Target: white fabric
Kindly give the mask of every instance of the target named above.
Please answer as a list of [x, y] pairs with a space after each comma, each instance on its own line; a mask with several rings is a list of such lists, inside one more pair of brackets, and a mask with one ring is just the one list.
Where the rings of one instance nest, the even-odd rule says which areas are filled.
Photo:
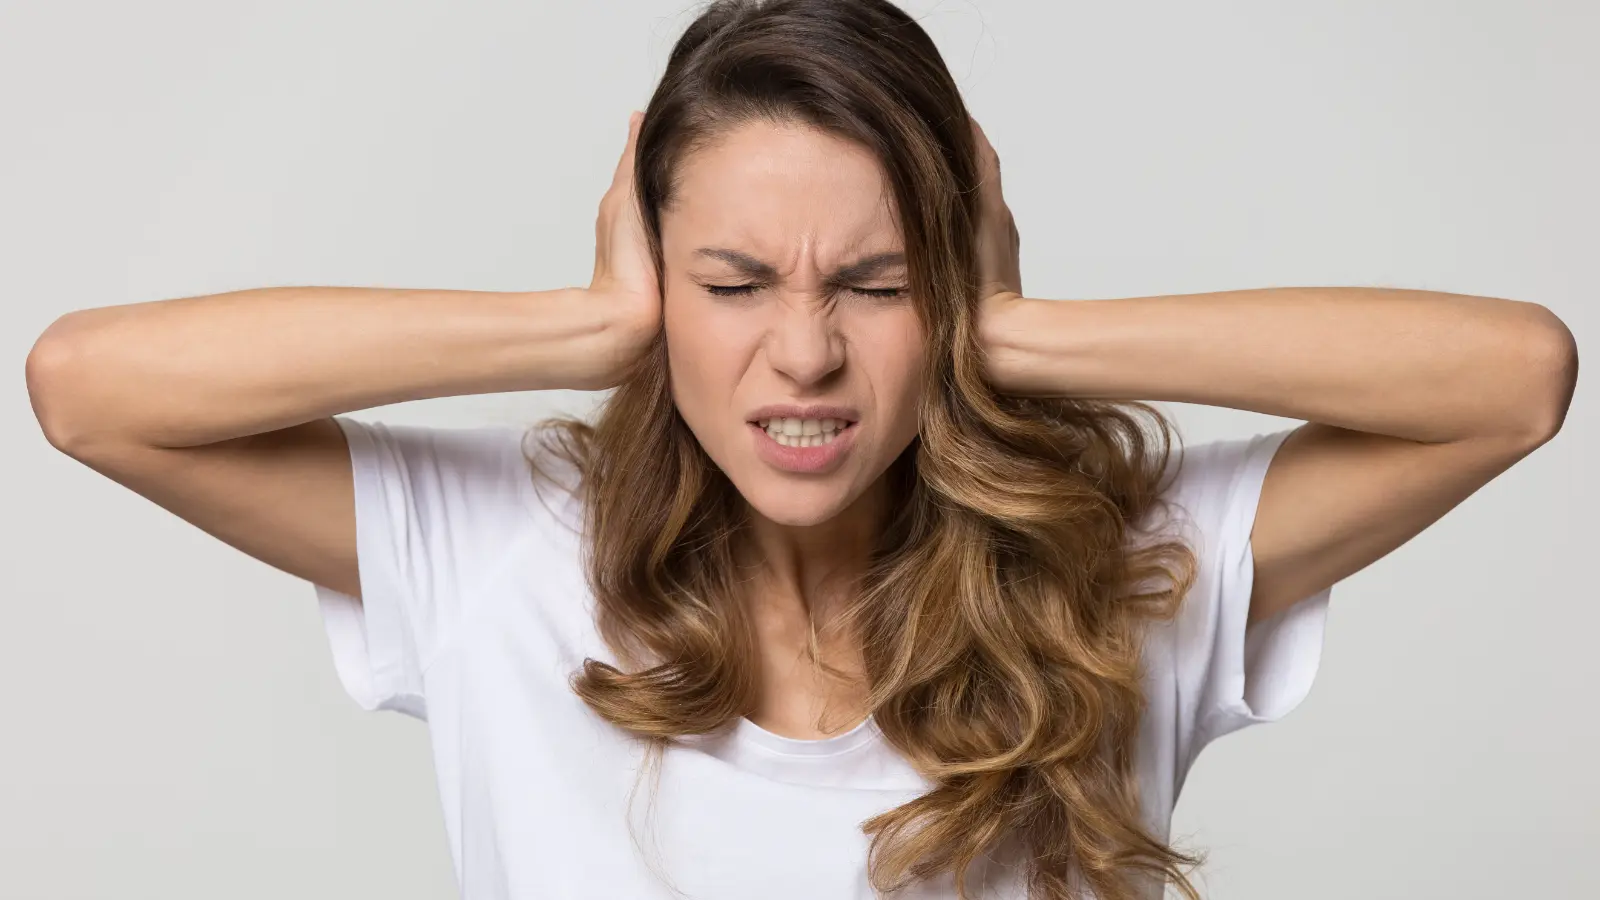
[[[727, 733], [666, 751], [656, 788], [643, 778], [628, 808], [641, 756], [637, 742], [592, 713], [570, 690], [567, 679], [587, 657], [614, 661], [593, 625], [592, 604], [581, 569], [578, 502], [567, 492], [535, 485], [524, 458], [521, 426], [446, 429], [367, 423], [340, 416], [353, 463], [362, 601], [321, 586], [316, 588], [339, 680], [361, 709], [400, 711], [428, 722], [448, 835], [463, 900], [670, 899], [673, 886], [695, 900], [874, 897], [866, 881], [865, 819], [921, 794], [926, 783], [883, 741], [870, 718], [847, 733], [820, 742], [784, 738], [742, 719]], [[1151, 628], [1145, 651], [1148, 708], [1139, 755], [1142, 798], [1149, 826], [1164, 838], [1183, 778], [1207, 742], [1246, 725], [1278, 719], [1304, 699], [1318, 667], [1330, 590], [1322, 591], [1245, 633], [1253, 565], [1249, 537], [1266, 468], [1288, 430], [1245, 439], [1196, 445], [1172, 458], [1183, 465], [1166, 494], [1199, 554], [1201, 571], [1177, 618]], [[996, 870], [975, 886], [983, 898], [1023, 898], [1016, 871]], [[949, 882], [931, 881], [906, 898], [954, 898]]]

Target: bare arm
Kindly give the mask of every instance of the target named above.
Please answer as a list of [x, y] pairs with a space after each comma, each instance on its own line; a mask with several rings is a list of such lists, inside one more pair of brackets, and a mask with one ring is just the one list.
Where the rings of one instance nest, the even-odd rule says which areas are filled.
[[35, 414], [51, 444], [238, 549], [292, 574], [359, 598], [353, 475], [348, 446], [333, 414], [409, 400], [468, 394], [556, 388], [597, 389], [615, 385], [659, 332], [660, 296], [637, 208], [632, 175], [640, 113], [631, 116], [628, 139], [596, 218], [596, 261], [590, 287], [536, 292], [492, 292], [344, 287], [272, 287], [84, 310], [63, 315], [40, 336], [26, 362], [27, 383]]
[[1015, 393], [1130, 400], [1165, 400], [1228, 407], [1306, 420], [1276, 451], [1263, 483], [1250, 540], [1255, 565], [1249, 621], [1260, 621], [1353, 574], [1400, 546], [1560, 430], [1575, 389], [1579, 356], [1573, 334], [1553, 312], [1534, 303], [1432, 291], [1355, 287], [1289, 287], [1119, 299], [1051, 302], [1025, 298], [1021, 282], [1018, 230], [1005, 203], [998, 154], [974, 122], [983, 175], [978, 243], [984, 297], [980, 322], [988, 378], [998, 390]]
[[347, 446], [332, 414], [413, 399], [515, 390], [601, 387], [629, 348], [627, 308], [579, 289], [518, 293], [285, 286], [69, 312], [50, 326], [37, 341], [25, 366], [30, 395], [44, 434], [54, 446], [239, 549], [285, 571], [357, 596], [353, 487]]
[[1572, 335], [1558, 317], [1540, 305], [1503, 299], [1422, 291], [1348, 287], [1254, 289], [1189, 295], [1060, 302], [1001, 297], [987, 318], [992, 377], [1010, 391], [1104, 398], [1168, 400], [1236, 408], [1307, 420], [1279, 449], [1266, 476], [1251, 538], [1256, 570], [1250, 620], [1264, 619], [1390, 553], [1559, 431], [1574, 390], [1579, 356]]
[[104, 443], [183, 448], [272, 431], [336, 413], [414, 399], [499, 391], [595, 387], [606, 375], [612, 326], [581, 289], [518, 293], [331, 287], [282, 287], [88, 309], [61, 316], [39, 339], [29, 360], [30, 384], [46, 389], [34, 399], [45, 432], [68, 447], [87, 452]]

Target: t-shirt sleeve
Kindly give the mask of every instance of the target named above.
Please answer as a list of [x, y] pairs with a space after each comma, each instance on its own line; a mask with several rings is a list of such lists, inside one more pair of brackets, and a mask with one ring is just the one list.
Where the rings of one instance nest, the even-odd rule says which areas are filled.
[[424, 677], [433, 661], [451, 648], [476, 582], [492, 569], [512, 533], [527, 469], [522, 450], [523, 427], [443, 428], [366, 422], [335, 416], [348, 441], [354, 486], [359, 598], [319, 585], [314, 585], [339, 682], [363, 710], [393, 710], [426, 720]]
[[1196, 551], [1199, 570], [1173, 624], [1171, 649], [1176, 698], [1177, 775], [1179, 784], [1202, 749], [1212, 740], [1252, 724], [1276, 721], [1297, 707], [1308, 694], [1320, 664], [1331, 587], [1312, 594], [1276, 616], [1246, 628], [1255, 573], [1251, 534], [1268, 466], [1291, 429], [1246, 438], [1205, 443], [1181, 450], [1178, 473], [1165, 494], [1191, 526], [1186, 533]]

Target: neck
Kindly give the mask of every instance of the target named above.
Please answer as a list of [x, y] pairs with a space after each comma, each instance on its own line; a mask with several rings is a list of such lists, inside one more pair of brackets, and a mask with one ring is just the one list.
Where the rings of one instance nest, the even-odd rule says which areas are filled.
[[750, 509], [745, 569], [751, 580], [750, 598], [759, 613], [789, 617], [800, 615], [822, 628], [838, 605], [849, 597], [866, 567], [888, 511], [887, 479], [881, 478], [843, 511], [827, 522], [805, 526], [781, 525]]
[[854, 596], [888, 512], [888, 481], [882, 477], [847, 509], [823, 524], [802, 527], [782, 525], [751, 511], [742, 547], [743, 592], [757, 640], [762, 694], [751, 721], [779, 734], [807, 738], [832, 734], [833, 728], [818, 732], [843, 709], [841, 722], [856, 723], [866, 714], [861, 646], [842, 626], [837, 614]]

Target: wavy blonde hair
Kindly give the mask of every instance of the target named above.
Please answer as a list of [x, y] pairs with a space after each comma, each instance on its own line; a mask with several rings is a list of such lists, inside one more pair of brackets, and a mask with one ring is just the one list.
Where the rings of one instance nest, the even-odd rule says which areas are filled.
[[[894, 502], [857, 593], [835, 623], [863, 651], [870, 712], [886, 740], [933, 784], [927, 794], [866, 820], [871, 884], [885, 892], [946, 872], [962, 887], [973, 862], [1012, 847], [1026, 864], [1030, 897], [1065, 900], [1087, 885], [1103, 900], [1134, 899], [1140, 877], [1169, 878], [1191, 899], [1198, 896], [1183, 870], [1197, 863], [1142, 827], [1134, 754], [1142, 712], [1141, 637], [1148, 621], [1171, 615], [1194, 578], [1195, 555], [1179, 540], [1134, 546], [1135, 525], [1158, 502], [1175, 431], [1159, 411], [1144, 403], [998, 396], [986, 382], [976, 329], [978, 164], [971, 123], [956, 86], [929, 36], [901, 10], [882, 0], [721, 1], [711, 4], [680, 38], [645, 113], [635, 158], [640, 204], [658, 273], [662, 271], [660, 211], [672, 203], [676, 165], [722, 130], [755, 118], [801, 122], [856, 142], [877, 154], [899, 210], [913, 293], [927, 342], [919, 435], [886, 472]], [[669, 383], [665, 338], [660, 337], [594, 419], [544, 422], [545, 446], [576, 467], [583, 499], [587, 576], [596, 599], [599, 630], [623, 666], [587, 659], [572, 687], [596, 714], [661, 748], [683, 736], [711, 733], [754, 711], [758, 698], [757, 644], [736, 578], [735, 547], [747, 524], [746, 505], [676, 412]]]

